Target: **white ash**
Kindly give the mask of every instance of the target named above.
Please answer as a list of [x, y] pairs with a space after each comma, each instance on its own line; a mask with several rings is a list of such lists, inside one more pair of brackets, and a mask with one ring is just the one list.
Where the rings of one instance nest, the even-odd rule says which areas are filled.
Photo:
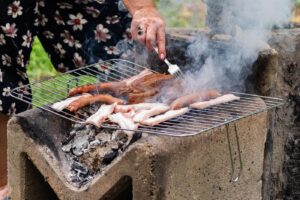
[[[73, 124], [73, 127], [69, 134], [65, 138], [62, 142], [62, 150], [65, 154], [65, 157], [68, 162], [69, 174], [69, 181], [79, 188], [88, 183], [108, 165], [118, 156], [123, 153], [128, 146], [130, 144], [135, 141], [128, 141], [128, 136], [123, 131], [98, 128], [92, 125], [78, 124]], [[135, 140], [139, 139], [140, 134], [135, 134]]]

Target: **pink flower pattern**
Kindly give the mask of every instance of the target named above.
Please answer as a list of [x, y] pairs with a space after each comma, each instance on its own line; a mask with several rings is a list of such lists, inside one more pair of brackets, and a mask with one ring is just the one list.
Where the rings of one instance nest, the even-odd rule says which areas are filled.
[[83, 25], [87, 23], [87, 20], [82, 17], [84, 16], [80, 13], [76, 13], [78, 14], [76, 16], [72, 14], [69, 15], [70, 20], [67, 23], [72, 26], [73, 26], [73, 30], [75, 31], [77, 30], [81, 30], [83, 29]]
[[15, 23], [11, 24], [10, 23], [6, 23], [6, 25], [5, 26], [1, 26], [1, 27], [3, 31], [7, 37], [15, 38], [17, 35], [18, 28], [17, 30], [16, 25]]
[[13, 17], [11, 18], [17, 18], [17, 17], [22, 15], [23, 14], [22, 9], [23, 11], [23, 7], [21, 6], [20, 5], [20, 1], [14, 1], [13, 3], [8, 6], [8, 15], [11, 16]]
[[22, 46], [30, 48], [29, 47], [31, 46], [33, 38], [32, 37], [32, 33], [28, 30], [26, 34], [27, 35], [23, 35], [23, 41]]
[[99, 43], [101, 42], [105, 42], [109, 39], [111, 39], [111, 36], [107, 33], [109, 33], [109, 31], [106, 27], [105, 29], [102, 24], [98, 24], [100, 25], [97, 25], [95, 32], [94, 30], [95, 34], [95, 38]]

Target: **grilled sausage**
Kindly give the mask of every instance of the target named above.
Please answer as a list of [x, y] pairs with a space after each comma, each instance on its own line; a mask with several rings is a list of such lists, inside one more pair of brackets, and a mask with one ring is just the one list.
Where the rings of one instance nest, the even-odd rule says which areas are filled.
[[145, 92], [135, 93], [130, 93], [128, 96], [128, 103], [131, 104], [135, 104], [142, 103], [151, 98], [155, 96], [158, 92], [156, 89], [152, 89]]
[[124, 82], [106, 82], [102, 83], [98, 83], [90, 85], [86, 85], [73, 88], [69, 91], [69, 96], [73, 96], [77, 94], [87, 93], [90, 92], [95, 91], [102, 92], [106, 92], [115, 94], [120, 95], [123, 93], [129, 92], [130, 88], [126, 86], [126, 83]]
[[240, 100], [240, 97], [236, 96], [232, 94], [227, 94], [222, 96], [221, 96], [215, 99], [214, 99], [207, 101], [203, 101], [194, 103], [189, 106], [192, 108], [199, 109], [203, 109], [220, 104], [225, 103], [227, 103], [233, 101]]
[[220, 96], [220, 94], [218, 91], [214, 90], [208, 90], [210, 91], [206, 91], [198, 92], [183, 96], [179, 98], [172, 102], [170, 106], [172, 108], [170, 109], [176, 110], [185, 107], [189, 106], [189, 105], [199, 101], [206, 101], [212, 99], [214, 99]]
[[80, 109], [93, 103], [99, 102], [101, 103], [108, 104], [112, 104], [116, 103], [119, 104], [123, 104], [127, 103], [125, 101], [114, 97], [110, 95], [104, 94], [99, 94], [97, 95], [90, 96], [84, 97], [82, 97], [74, 101], [68, 106], [68, 110], [72, 112], [75, 112]]

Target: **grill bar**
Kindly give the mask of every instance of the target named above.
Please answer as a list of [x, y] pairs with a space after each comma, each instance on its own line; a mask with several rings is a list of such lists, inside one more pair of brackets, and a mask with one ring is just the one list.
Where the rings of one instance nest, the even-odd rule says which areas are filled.
[[[59, 75], [48, 80], [37, 82], [16, 88], [10, 94], [15, 98], [52, 113], [76, 123], [84, 123], [88, 116], [92, 115], [92, 108], [86, 109], [87, 115], [76, 113], [76, 115], [66, 112], [57, 112], [50, 107], [50, 105], [67, 97], [68, 90], [77, 86], [101, 82], [114, 81], [118, 81], [126, 79], [138, 74], [146, 68], [131, 62], [123, 60], [110, 60], [75, 70]], [[143, 126], [139, 126], [138, 131], [154, 134], [159, 134], [173, 136], [188, 136], [197, 134], [232, 122], [282, 105], [282, 100], [278, 98], [269, 97], [233, 92], [231, 92], [242, 99], [235, 101], [218, 105], [208, 108], [200, 110], [192, 109], [186, 114], [170, 120], [153, 127]], [[106, 124], [102, 127], [110, 129], [119, 129], [116, 125]], [[32, 101], [28, 94], [31, 89], [35, 95]]]

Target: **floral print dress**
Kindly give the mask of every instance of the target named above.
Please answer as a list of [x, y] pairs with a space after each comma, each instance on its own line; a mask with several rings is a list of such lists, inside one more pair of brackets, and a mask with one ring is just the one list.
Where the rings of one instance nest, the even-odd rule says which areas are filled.
[[[62, 72], [77, 68], [103, 60], [114, 58], [118, 58], [122, 52], [117, 48], [117, 44], [121, 41], [130, 41], [129, 27], [131, 19], [127, 11], [119, 0], [35, 0], [31, 1], [11, 0], [3, 0], [0, 5], [0, 112], [9, 115], [24, 111], [28, 108], [28, 105], [10, 97], [10, 92], [13, 88], [21, 86], [29, 83], [25, 68], [28, 64], [34, 36], [38, 36], [56, 69]], [[24, 95], [32, 96], [30, 91], [23, 91]]]

